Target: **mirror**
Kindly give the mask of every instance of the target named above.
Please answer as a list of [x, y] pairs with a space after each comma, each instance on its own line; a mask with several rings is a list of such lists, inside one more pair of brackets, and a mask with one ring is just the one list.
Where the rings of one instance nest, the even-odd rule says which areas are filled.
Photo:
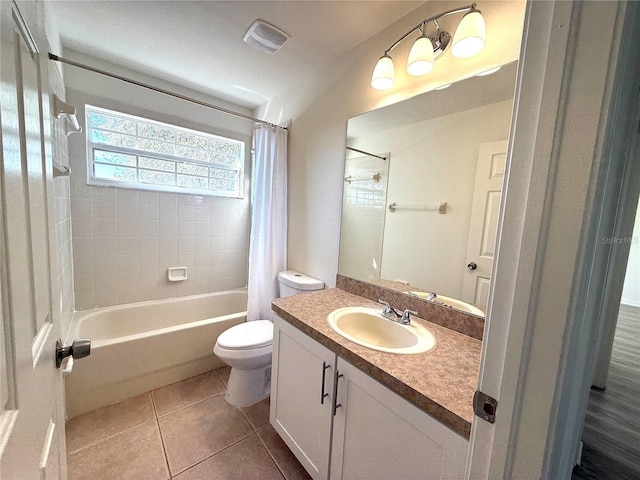
[[487, 302], [511, 115], [517, 65], [514, 61], [491, 75], [468, 78], [441, 90], [434, 90], [407, 100], [351, 118], [348, 122], [339, 264], [338, 274], [398, 290], [482, 316]]

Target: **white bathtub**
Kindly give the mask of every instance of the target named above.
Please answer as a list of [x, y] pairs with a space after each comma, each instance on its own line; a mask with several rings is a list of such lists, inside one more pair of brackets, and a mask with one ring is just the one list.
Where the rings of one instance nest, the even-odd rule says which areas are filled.
[[212, 352], [218, 336], [225, 330], [246, 320], [247, 293], [244, 289], [102, 308], [75, 313], [69, 331], [67, 343], [76, 338], [92, 338], [91, 356], [74, 362], [73, 371], [66, 379], [66, 404], [68, 417], [72, 417], [144, 392], [220, 367], [224, 365]]

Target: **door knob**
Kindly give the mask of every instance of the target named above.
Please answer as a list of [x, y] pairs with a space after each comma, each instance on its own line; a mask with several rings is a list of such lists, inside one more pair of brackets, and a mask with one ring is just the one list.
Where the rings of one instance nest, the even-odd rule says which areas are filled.
[[59, 369], [64, 358], [70, 356], [75, 360], [86, 357], [86, 356], [90, 355], [91, 349], [91, 339], [85, 339], [76, 339], [69, 345], [64, 346], [60, 338], [56, 343], [56, 367]]
[[467, 264], [467, 268], [470, 270], [474, 270], [477, 269], [477, 264], [475, 262], [471, 262]]

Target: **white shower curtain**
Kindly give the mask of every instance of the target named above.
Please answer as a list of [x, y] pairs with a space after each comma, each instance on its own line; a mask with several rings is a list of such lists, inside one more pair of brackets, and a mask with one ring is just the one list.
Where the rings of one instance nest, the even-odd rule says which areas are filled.
[[247, 317], [248, 321], [271, 318], [271, 302], [277, 295], [278, 288], [277, 277], [278, 273], [286, 269], [287, 249], [287, 130], [264, 125], [256, 124], [254, 128], [254, 162], [252, 180], [252, 209], [249, 260]]

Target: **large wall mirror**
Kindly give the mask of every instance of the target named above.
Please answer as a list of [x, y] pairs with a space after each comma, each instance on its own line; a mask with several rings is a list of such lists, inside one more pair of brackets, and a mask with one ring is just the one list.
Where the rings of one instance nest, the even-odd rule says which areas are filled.
[[395, 289], [432, 301], [437, 301], [473, 314], [482, 315], [487, 303], [510, 124], [517, 67], [515, 61], [490, 75], [474, 77], [458, 82], [445, 89], [431, 91], [413, 98], [351, 118], [348, 123], [339, 265], [338, 271], [341, 275]]

